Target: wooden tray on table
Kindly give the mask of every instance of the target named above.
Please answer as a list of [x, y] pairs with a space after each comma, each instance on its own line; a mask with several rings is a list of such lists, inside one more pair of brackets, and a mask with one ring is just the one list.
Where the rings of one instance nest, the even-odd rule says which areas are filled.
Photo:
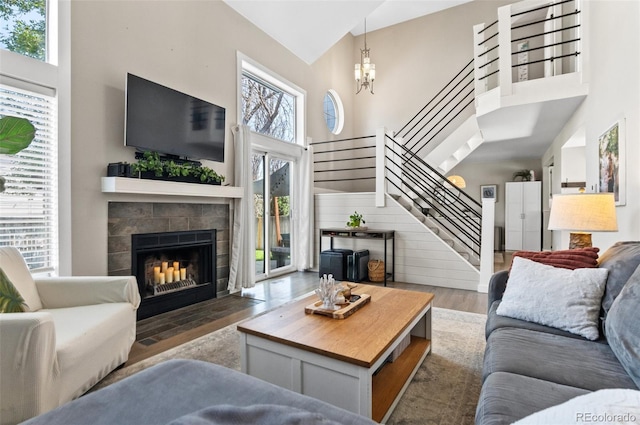
[[370, 301], [371, 296], [367, 294], [359, 294], [360, 298], [356, 301], [347, 303], [337, 310], [331, 310], [322, 308], [322, 301], [318, 301], [305, 307], [305, 313], [310, 314], [317, 314], [327, 316], [336, 319], [345, 319], [351, 315]]

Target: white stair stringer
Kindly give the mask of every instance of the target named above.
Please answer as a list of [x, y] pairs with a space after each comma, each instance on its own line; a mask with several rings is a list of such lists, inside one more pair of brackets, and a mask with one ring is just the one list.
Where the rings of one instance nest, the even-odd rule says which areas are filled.
[[443, 174], [445, 174], [477, 148], [483, 141], [482, 135], [475, 114], [470, 117], [427, 154], [424, 160], [436, 168]]
[[450, 248], [466, 262], [479, 271], [480, 261], [478, 256], [473, 253], [470, 249], [460, 242], [454, 237], [434, 219], [427, 216], [416, 206], [415, 202], [403, 196], [394, 195], [392, 198], [401, 206], [407, 210], [412, 216], [422, 224], [439, 239]]

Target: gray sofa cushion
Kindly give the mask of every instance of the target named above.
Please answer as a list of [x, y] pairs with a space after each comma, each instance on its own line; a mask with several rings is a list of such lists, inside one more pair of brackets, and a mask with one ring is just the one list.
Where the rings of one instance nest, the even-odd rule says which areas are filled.
[[588, 393], [586, 390], [558, 384], [525, 376], [502, 372], [496, 372], [487, 377], [483, 386], [476, 411], [475, 425], [506, 425], [536, 412]]
[[640, 242], [634, 241], [628, 241], [624, 242], [618, 242], [613, 245], [599, 257], [599, 266], [609, 270], [606, 286], [602, 302], [602, 306], [604, 313], [603, 319], [605, 319], [615, 299], [621, 291], [629, 278], [640, 264]]
[[607, 339], [612, 350], [635, 383], [640, 389], [640, 269], [640, 265], [628, 280], [627, 283], [613, 303], [607, 317], [606, 324], [606, 331]]
[[[539, 324], [496, 314], [497, 308], [501, 302], [501, 300], [497, 300], [490, 306], [485, 327], [485, 337], [488, 338], [491, 333], [496, 329], [507, 328], [527, 329], [542, 332], [554, 334], [581, 340], [585, 340], [582, 336], [566, 331], [560, 329]], [[607, 340], [602, 336], [594, 342], [607, 344]]]
[[503, 294], [505, 290], [509, 274], [508, 270], [503, 270], [493, 274], [489, 282], [488, 293], [488, 308], [491, 308], [494, 302], [502, 299]]
[[373, 421], [316, 399], [296, 393], [228, 368], [197, 360], [169, 360], [137, 373], [120, 381], [68, 403], [24, 423], [30, 425], [135, 425], [148, 424], [161, 425], [210, 406], [221, 405], [244, 407], [249, 405], [270, 404], [285, 406], [313, 413], [319, 413], [329, 420], [343, 424], [358, 425], [374, 425]]
[[606, 388], [623, 388], [636, 389], [635, 383], [628, 375], [609, 346], [588, 341], [524, 329], [503, 328], [492, 332], [487, 342], [483, 367], [483, 378], [495, 372], [508, 372], [593, 391]]

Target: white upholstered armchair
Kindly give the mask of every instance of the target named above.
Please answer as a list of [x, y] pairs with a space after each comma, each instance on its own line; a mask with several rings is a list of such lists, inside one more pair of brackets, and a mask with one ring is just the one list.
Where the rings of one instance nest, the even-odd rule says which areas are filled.
[[83, 394], [105, 376], [127, 360], [136, 332], [136, 311], [141, 301], [135, 277], [70, 277], [33, 279], [22, 256], [14, 247], [0, 247], [0, 269], [21, 295], [26, 305], [26, 312], [0, 314], [0, 425], [17, 423], [50, 410]]

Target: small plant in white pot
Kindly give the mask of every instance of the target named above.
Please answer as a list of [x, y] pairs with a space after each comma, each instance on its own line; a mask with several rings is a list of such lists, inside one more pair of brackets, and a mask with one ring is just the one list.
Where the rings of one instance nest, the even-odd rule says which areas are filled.
[[346, 223], [347, 227], [354, 229], [363, 229], [362, 223], [363, 224], [367, 223], [364, 219], [362, 214], [359, 214], [356, 210], [354, 213], [349, 216], [349, 221]]

